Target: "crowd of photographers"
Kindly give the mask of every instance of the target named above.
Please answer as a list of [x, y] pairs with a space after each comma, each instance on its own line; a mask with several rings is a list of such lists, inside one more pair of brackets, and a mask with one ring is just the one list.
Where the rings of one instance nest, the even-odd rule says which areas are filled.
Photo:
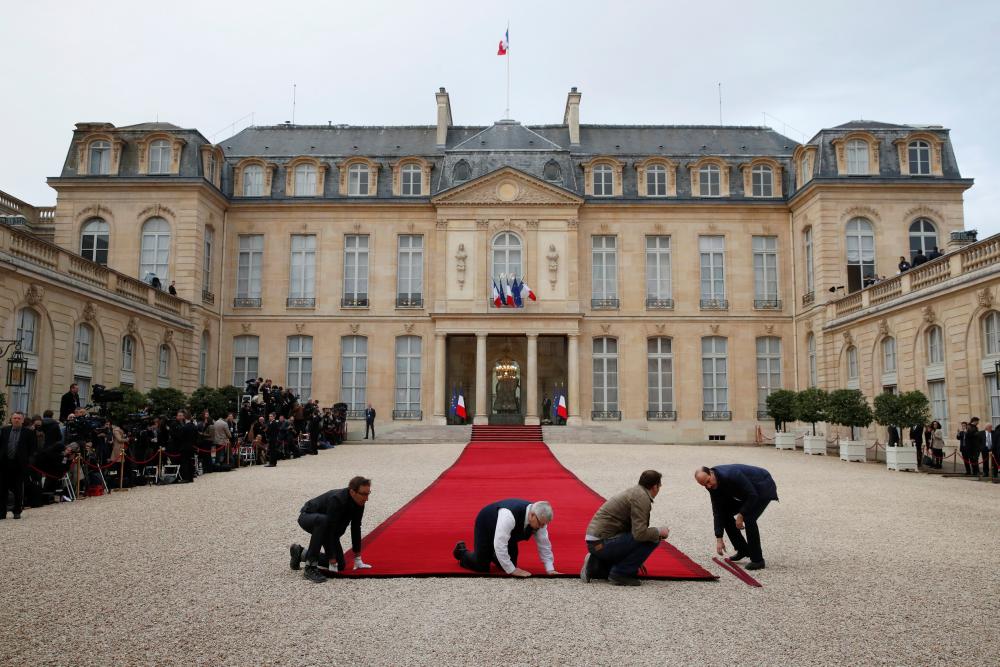
[[13, 516], [19, 519], [23, 505], [38, 506], [55, 501], [68, 501], [77, 496], [97, 495], [108, 489], [154, 483], [191, 483], [201, 474], [227, 471], [250, 463], [276, 466], [279, 460], [313, 454], [341, 443], [346, 433], [347, 404], [340, 403], [322, 409], [316, 399], [301, 403], [293, 392], [260, 378], [248, 381], [239, 409], [214, 416], [207, 410], [195, 416], [182, 409], [171, 415], [153, 415], [149, 407], [114, 424], [105, 414], [107, 404], [122, 400], [120, 393], [95, 384], [92, 396], [96, 411], [81, 406], [76, 384], [62, 397], [58, 421], [51, 409], [30, 419], [20, 412], [12, 413], [11, 424], [0, 431], [3, 450], [0, 454], [0, 485], [4, 502], [13, 493]]

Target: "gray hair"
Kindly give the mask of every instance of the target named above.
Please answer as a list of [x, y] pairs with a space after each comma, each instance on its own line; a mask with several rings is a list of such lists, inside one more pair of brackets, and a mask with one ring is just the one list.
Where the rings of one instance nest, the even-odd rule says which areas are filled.
[[538, 519], [538, 520], [544, 524], [551, 522], [553, 518], [553, 511], [549, 501], [538, 501], [532, 504], [531, 511]]

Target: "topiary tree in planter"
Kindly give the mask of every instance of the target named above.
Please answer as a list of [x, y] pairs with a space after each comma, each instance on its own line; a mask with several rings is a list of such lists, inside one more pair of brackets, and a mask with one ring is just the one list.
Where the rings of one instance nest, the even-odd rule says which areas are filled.
[[239, 399], [242, 393], [240, 389], [232, 385], [224, 387], [214, 388], [203, 386], [198, 388], [191, 394], [188, 405], [193, 415], [200, 415], [206, 408], [213, 418], [223, 417], [229, 412], [238, 412], [239, 406]]
[[931, 421], [931, 413], [929, 401], [926, 395], [922, 392], [918, 390], [907, 392], [899, 395], [901, 424], [910, 427], [917, 425], [924, 425]]
[[811, 387], [796, 394], [795, 403], [795, 413], [798, 420], [812, 424], [812, 435], [816, 436], [816, 423], [827, 420], [826, 412], [829, 394], [823, 389], [816, 387]]
[[870, 425], [874, 417], [873, 412], [861, 390], [851, 389], [839, 389], [830, 393], [828, 398], [827, 413], [828, 422], [851, 428], [850, 440], [855, 440], [855, 428], [864, 428]]
[[784, 432], [786, 423], [796, 421], [796, 415], [795, 408], [796, 392], [785, 389], [780, 389], [768, 395], [766, 401], [766, 407], [768, 415], [774, 420], [775, 426], [775, 430]]
[[115, 388], [116, 391], [121, 391], [123, 395], [122, 401], [107, 403], [107, 415], [111, 420], [113, 424], [121, 425], [127, 421], [127, 416], [141, 411], [147, 404], [146, 396], [132, 387], [122, 385]]
[[902, 408], [900, 395], [888, 392], [885, 392], [875, 397], [873, 415], [876, 422], [881, 425], [888, 428], [890, 426], [898, 428], [900, 424], [905, 423]]

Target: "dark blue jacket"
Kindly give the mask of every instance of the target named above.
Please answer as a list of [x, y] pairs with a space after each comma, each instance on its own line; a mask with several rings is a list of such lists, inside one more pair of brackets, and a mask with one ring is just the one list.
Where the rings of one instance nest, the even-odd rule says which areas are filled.
[[709, 490], [712, 503], [716, 538], [723, 535], [723, 518], [726, 513], [732, 516], [731, 509], [738, 504], [738, 512], [746, 518], [754, 519], [756, 506], [767, 501], [777, 501], [778, 497], [774, 480], [766, 469], [743, 464], [719, 465], [711, 469], [715, 474], [718, 484], [716, 488]]

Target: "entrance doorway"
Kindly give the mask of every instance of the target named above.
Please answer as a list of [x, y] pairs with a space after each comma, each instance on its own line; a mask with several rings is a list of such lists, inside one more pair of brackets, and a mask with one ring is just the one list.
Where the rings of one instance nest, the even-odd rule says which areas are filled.
[[524, 336], [489, 336], [487, 344], [487, 370], [489, 374], [489, 424], [494, 425], [524, 425], [526, 389], [523, 371], [526, 364], [527, 340]]

